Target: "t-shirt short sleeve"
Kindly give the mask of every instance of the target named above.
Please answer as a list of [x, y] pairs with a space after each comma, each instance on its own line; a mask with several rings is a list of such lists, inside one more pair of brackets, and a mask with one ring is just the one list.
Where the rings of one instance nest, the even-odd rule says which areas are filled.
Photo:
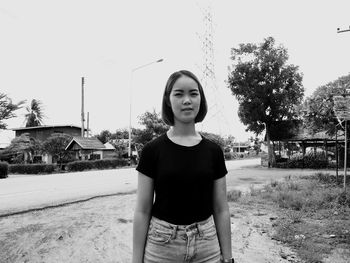
[[138, 165], [136, 168], [136, 170], [145, 175], [153, 179], [154, 177], [155, 154], [154, 151], [150, 144], [146, 144], [142, 150]]
[[215, 166], [214, 164], [215, 169], [214, 180], [216, 180], [225, 176], [227, 173], [228, 172], [225, 164], [225, 160], [224, 157], [223, 152], [219, 146], [218, 146], [215, 153], [216, 155], [215, 162]]

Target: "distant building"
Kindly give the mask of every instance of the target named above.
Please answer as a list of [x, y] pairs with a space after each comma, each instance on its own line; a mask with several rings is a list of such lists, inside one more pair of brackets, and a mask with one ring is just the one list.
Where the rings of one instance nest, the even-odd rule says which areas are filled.
[[232, 148], [233, 152], [238, 153], [245, 153], [250, 147], [250, 143], [248, 142], [235, 142], [232, 146]]
[[[45, 126], [28, 127], [14, 128], [11, 130], [15, 131], [15, 136], [18, 137], [22, 135], [23, 134], [28, 133], [29, 137], [33, 138], [37, 140], [44, 141], [49, 137], [54, 134], [67, 134], [73, 137], [80, 136], [81, 136], [81, 127], [73, 125], [43, 125]], [[87, 130], [86, 128], [85, 131]]]
[[111, 150], [112, 150], [114, 154], [114, 150], [109, 148], [111, 147], [109, 145], [108, 148], [100, 141], [96, 138], [74, 137], [73, 138], [67, 146], [65, 150], [70, 150], [75, 152], [76, 154], [76, 159], [81, 160], [87, 160], [104, 159]]
[[[72, 137], [77, 136], [81, 136], [81, 127], [73, 125], [44, 125], [42, 126], [28, 127], [12, 128], [13, 131], [15, 131], [15, 137], [18, 137], [24, 134], [28, 134], [29, 137], [38, 140], [42, 142], [44, 141], [51, 136], [55, 134], [66, 134], [72, 136]], [[34, 158], [39, 162], [43, 162], [49, 164], [53, 163], [52, 156], [49, 154], [44, 154], [36, 156], [32, 157]], [[87, 131], [87, 129], [84, 130]]]
[[108, 142], [104, 144], [105, 148], [102, 153], [102, 157], [103, 157], [102, 159], [112, 158], [116, 158], [117, 157], [116, 148], [110, 143]]

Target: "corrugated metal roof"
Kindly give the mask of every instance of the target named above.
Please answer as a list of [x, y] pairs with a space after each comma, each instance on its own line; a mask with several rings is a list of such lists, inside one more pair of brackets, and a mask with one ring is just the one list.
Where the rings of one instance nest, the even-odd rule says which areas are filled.
[[[302, 130], [302, 131], [291, 138], [289, 140], [293, 141], [302, 140], [320, 140], [318, 141], [327, 140], [335, 140], [335, 135], [331, 136], [326, 133], [325, 131], [315, 133], [315, 134], [308, 133], [306, 130]], [[337, 139], [340, 140], [344, 140], [344, 135], [343, 133], [339, 131], [338, 134]]]
[[75, 143], [79, 145], [82, 149], [87, 150], [101, 150], [106, 149], [106, 148], [103, 143], [96, 138], [77, 137], [73, 137], [73, 138], [69, 144], [67, 145], [66, 150], [68, 150], [72, 148], [74, 144]]
[[109, 150], [115, 150], [115, 147], [110, 143], [108, 142], [104, 144], [105, 148]]
[[[74, 125], [70, 125], [71, 124], [67, 125], [46, 125], [31, 127], [22, 127], [16, 128], [12, 128], [10, 129], [14, 131], [21, 130], [31, 130], [42, 129], [49, 128], [64, 127], [68, 127], [81, 129], [81, 127]], [[87, 130], [86, 127], [85, 130]]]

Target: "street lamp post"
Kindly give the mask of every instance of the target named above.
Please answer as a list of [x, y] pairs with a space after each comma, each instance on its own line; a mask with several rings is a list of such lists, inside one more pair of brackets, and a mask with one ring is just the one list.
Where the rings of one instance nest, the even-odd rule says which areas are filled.
[[[345, 145], [344, 149], [345, 153], [344, 158], [344, 192], [346, 189], [346, 185], [347, 167], [347, 150], [348, 142], [347, 127], [348, 115], [346, 119], [345, 117], [345, 136], [344, 143], [345, 141], [344, 147]], [[350, 32], [350, 25], [348, 29], [341, 30], [340, 28], [337, 28], [337, 33], [339, 33]], [[350, 94], [349, 93], [350, 89], [347, 88], [345, 92], [345, 96]]]
[[163, 61], [163, 59], [159, 59], [143, 65], [142, 65], [132, 69], [131, 71], [130, 82], [130, 86], [129, 93], [130, 91], [129, 98], [129, 129], [128, 148], [128, 155], [129, 165], [131, 165], [131, 124], [132, 106], [132, 96], [133, 80], [133, 76], [134, 72], [140, 69], [150, 65], [152, 64], [159, 63]]
[[341, 33], [348, 32], [350, 31], [350, 27], [349, 25], [349, 29], [343, 29], [337, 28], [337, 33]]

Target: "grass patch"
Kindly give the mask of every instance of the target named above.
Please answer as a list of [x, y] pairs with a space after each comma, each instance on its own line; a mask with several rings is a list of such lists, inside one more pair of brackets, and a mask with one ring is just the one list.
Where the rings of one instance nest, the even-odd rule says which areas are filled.
[[350, 252], [350, 177], [347, 181], [349, 185], [346, 193], [342, 187], [342, 183], [336, 180], [335, 176], [323, 173], [317, 173], [310, 176], [305, 176], [293, 178], [287, 177], [282, 181], [273, 181], [261, 188], [257, 189], [250, 187], [249, 201], [247, 196], [234, 200], [246, 204], [251, 204], [268, 206], [276, 211], [278, 215], [278, 219], [272, 222], [273, 229], [272, 238], [286, 244], [294, 249], [302, 260], [313, 263], [320, 262], [336, 248], [348, 249]]
[[236, 202], [241, 198], [242, 194], [243, 193], [239, 190], [231, 190], [227, 192], [227, 200], [230, 202]]

